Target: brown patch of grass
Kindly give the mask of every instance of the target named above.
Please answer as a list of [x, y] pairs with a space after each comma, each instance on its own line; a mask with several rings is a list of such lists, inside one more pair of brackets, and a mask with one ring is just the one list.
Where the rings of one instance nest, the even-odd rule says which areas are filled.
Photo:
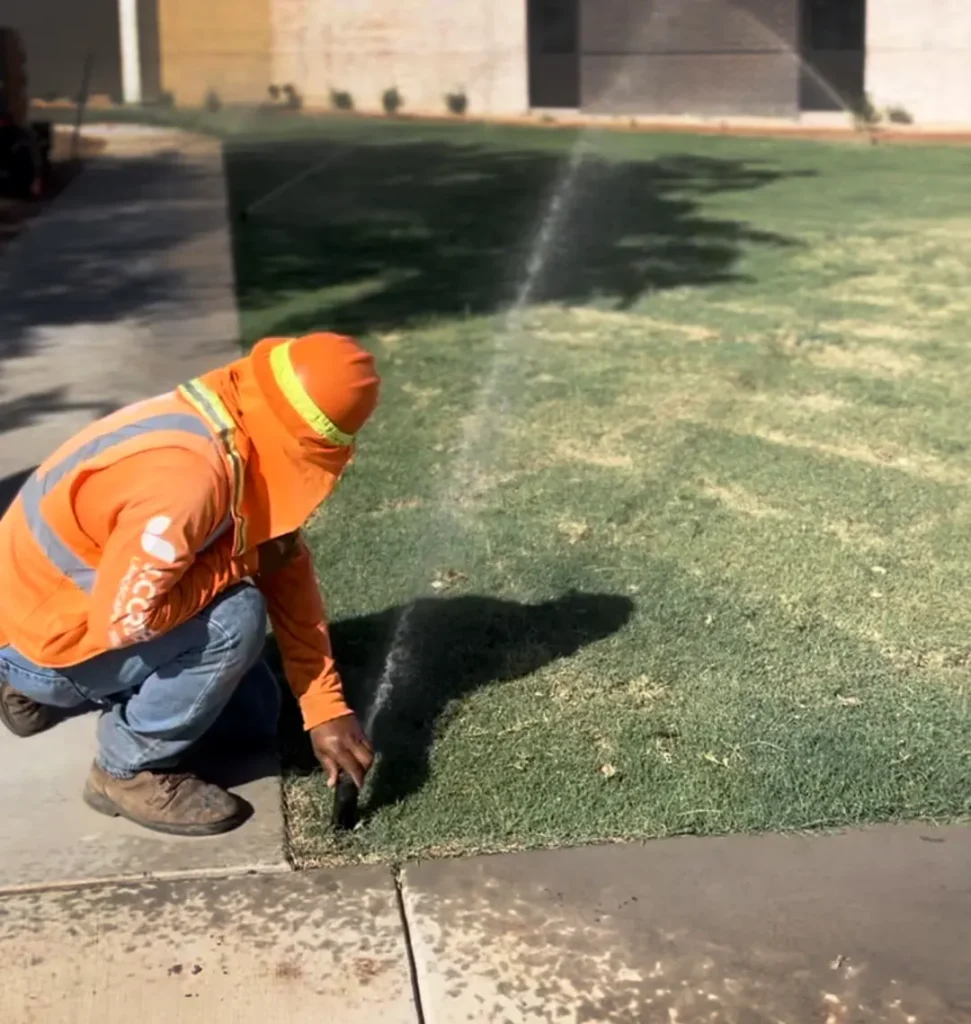
[[793, 408], [805, 410], [814, 413], [831, 413], [846, 408], [850, 403], [841, 398], [821, 392], [799, 396], [783, 396], [779, 398], [775, 396], [766, 396], [766, 401], [779, 402]]
[[849, 348], [833, 345], [826, 345], [808, 351], [810, 361], [822, 367], [830, 369], [844, 369], [864, 372], [870, 374], [895, 378], [919, 371], [923, 361], [915, 354], [899, 352], [879, 346], [866, 346]]
[[776, 319], [791, 315], [791, 310], [785, 306], [762, 302], [750, 302], [739, 300], [712, 303], [711, 308], [742, 316], [764, 316]]
[[884, 549], [889, 546], [889, 541], [875, 532], [865, 524], [847, 520], [847, 521], [833, 521], [824, 523], [822, 527], [825, 532], [833, 536], [842, 543], [853, 549]]
[[583, 323], [598, 325], [624, 324], [628, 325], [635, 322], [639, 322], [640, 319], [628, 313], [620, 311], [599, 309], [590, 307], [571, 307], [568, 311], [569, 316], [574, 320]]
[[629, 469], [633, 467], [633, 460], [630, 455], [609, 450], [602, 444], [581, 447], [580, 442], [569, 442], [565, 441], [557, 444], [555, 451], [557, 456], [566, 461], [574, 462], [606, 468], [621, 469]]
[[590, 536], [591, 532], [590, 526], [586, 522], [580, 521], [563, 521], [558, 524], [557, 530], [567, 539], [568, 544], [575, 545]]
[[[677, 335], [687, 340], [701, 342], [718, 340], [720, 336], [718, 331], [706, 326], [665, 320], [657, 318], [623, 312], [603, 310], [585, 307], [574, 307], [569, 310], [571, 319], [585, 325], [596, 326], [636, 326], [639, 333], [646, 333], [654, 330]], [[602, 340], [604, 335], [591, 335]]]
[[821, 324], [822, 329], [866, 340], [911, 341], [919, 338], [919, 332], [914, 329], [897, 324], [893, 324], [847, 319], [848, 320], [831, 321]]
[[848, 459], [874, 466], [892, 469], [922, 478], [944, 483], [967, 483], [967, 475], [943, 464], [933, 457], [923, 453], [910, 453], [902, 451], [898, 446], [889, 444], [880, 449], [858, 444], [834, 444], [810, 438], [800, 437], [778, 431], [757, 428], [750, 433], [774, 445], [811, 450], [826, 456]]
[[624, 694], [626, 698], [641, 707], [650, 706], [668, 697], [668, 688], [647, 675], [640, 675], [631, 680], [624, 688]]
[[433, 400], [442, 394], [441, 388], [435, 387], [422, 387], [409, 381], [405, 381], [401, 386], [401, 390], [413, 400], [414, 407], [420, 409], [426, 409]]
[[422, 508], [424, 504], [422, 499], [415, 497], [398, 498], [386, 499], [375, 509], [373, 514], [402, 511], [414, 510]]
[[715, 500], [728, 509], [746, 516], [757, 519], [786, 519], [791, 518], [788, 513], [765, 502], [739, 485], [719, 485], [707, 482], [702, 488], [702, 493]]

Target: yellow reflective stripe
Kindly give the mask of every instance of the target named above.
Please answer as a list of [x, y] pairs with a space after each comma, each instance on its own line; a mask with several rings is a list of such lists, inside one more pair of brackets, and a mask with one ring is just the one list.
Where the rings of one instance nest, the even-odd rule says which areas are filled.
[[244, 485], [244, 466], [242, 457], [235, 445], [235, 424], [221, 399], [198, 378], [179, 387], [179, 392], [210, 426], [217, 437], [232, 469], [233, 487], [231, 514], [235, 529], [235, 554], [242, 554], [246, 549], [246, 523], [241, 511]]
[[337, 446], [347, 447], [353, 443], [354, 437], [343, 432], [318, 408], [304, 387], [293, 367], [290, 357], [290, 342], [275, 347], [270, 354], [270, 365], [276, 381], [284, 395], [291, 405], [314, 432]]

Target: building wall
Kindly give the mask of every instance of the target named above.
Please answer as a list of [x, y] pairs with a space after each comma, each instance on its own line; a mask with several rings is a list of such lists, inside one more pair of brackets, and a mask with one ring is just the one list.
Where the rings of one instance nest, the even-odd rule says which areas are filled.
[[158, 0], [158, 23], [162, 89], [173, 94], [178, 105], [201, 105], [210, 92], [217, 94], [222, 102], [258, 102], [267, 99], [267, 89], [272, 80], [272, 55], [271, 0]]
[[795, 116], [799, 107], [799, 0], [581, 0], [581, 88], [583, 109], [599, 113], [728, 115], [733, 114]]
[[445, 113], [445, 94], [462, 89], [468, 96], [470, 114], [520, 114], [527, 110], [526, 0], [272, 0], [273, 80], [277, 85], [294, 84], [309, 106], [329, 106], [331, 90], [350, 92], [357, 110], [381, 110], [381, 97], [387, 88], [396, 87], [404, 98], [404, 111]]
[[898, 105], [906, 109], [917, 122], [971, 124], [971, 0], [868, 0], [867, 19], [866, 89], [877, 106]]

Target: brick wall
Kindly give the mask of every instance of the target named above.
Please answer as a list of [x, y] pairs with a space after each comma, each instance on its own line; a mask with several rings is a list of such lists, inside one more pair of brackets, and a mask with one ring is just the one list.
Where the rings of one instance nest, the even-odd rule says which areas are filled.
[[867, 19], [866, 90], [878, 106], [899, 105], [906, 109], [918, 122], [971, 124], [971, 0], [868, 0]]
[[329, 106], [331, 89], [350, 92], [357, 110], [380, 110], [382, 93], [394, 85], [405, 99], [405, 111], [445, 113], [445, 93], [463, 89], [469, 98], [469, 113], [518, 114], [527, 110], [526, 0], [272, 0], [273, 80], [277, 85], [294, 84], [309, 106]]

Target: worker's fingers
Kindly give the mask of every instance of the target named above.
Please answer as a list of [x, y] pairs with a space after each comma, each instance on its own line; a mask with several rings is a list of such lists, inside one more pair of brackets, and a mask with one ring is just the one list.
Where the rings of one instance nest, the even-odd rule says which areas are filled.
[[363, 786], [365, 773], [367, 769], [358, 760], [351, 747], [342, 747], [335, 751], [335, 756], [340, 766], [354, 781], [359, 790]]
[[335, 788], [338, 780], [339, 770], [337, 762], [330, 756], [323, 754], [318, 754], [318, 758], [327, 773], [327, 786], [331, 789]]
[[336, 785], [336, 771], [343, 771], [353, 780], [358, 788], [363, 787], [364, 779], [374, 760], [374, 754], [366, 735], [354, 715], [347, 715], [315, 727], [311, 732], [311, 741], [318, 758], [328, 772], [328, 785]]
[[369, 770], [372, 765], [374, 758], [374, 752], [367, 740], [362, 737], [362, 741], [351, 741], [351, 749], [353, 754], [365, 773]]

